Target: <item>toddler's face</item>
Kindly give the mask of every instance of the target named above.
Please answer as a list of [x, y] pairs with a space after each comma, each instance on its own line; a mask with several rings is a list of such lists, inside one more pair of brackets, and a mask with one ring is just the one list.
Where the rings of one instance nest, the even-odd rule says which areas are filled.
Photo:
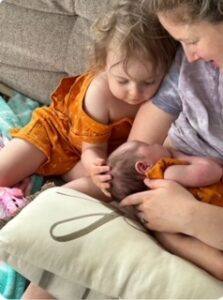
[[152, 98], [157, 91], [164, 75], [164, 73], [161, 69], [154, 72], [151, 62], [142, 62], [135, 58], [130, 58], [127, 65], [127, 70], [125, 70], [123, 63], [118, 56], [114, 51], [109, 51], [107, 57], [106, 73], [107, 75], [109, 88], [114, 97], [127, 103], [131, 105], [137, 105], [148, 100]]

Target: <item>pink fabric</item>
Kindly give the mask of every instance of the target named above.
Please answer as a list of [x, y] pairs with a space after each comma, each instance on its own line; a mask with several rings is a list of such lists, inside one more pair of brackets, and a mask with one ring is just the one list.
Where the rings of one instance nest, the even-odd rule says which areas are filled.
[[[26, 177], [23, 181], [19, 182], [16, 186], [11, 188], [5, 187], [0, 187], [0, 219], [6, 221], [10, 219], [12, 217], [28, 203], [28, 202], [24, 196], [30, 194], [30, 193], [32, 186], [32, 181], [31, 177]], [[10, 141], [6, 138], [8, 137], [0, 136], [0, 149], [1, 149]]]
[[12, 217], [28, 203], [28, 202], [24, 196], [22, 190], [18, 188], [13, 187], [15, 188], [0, 187], [0, 219], [1, 219], [6, 221]]

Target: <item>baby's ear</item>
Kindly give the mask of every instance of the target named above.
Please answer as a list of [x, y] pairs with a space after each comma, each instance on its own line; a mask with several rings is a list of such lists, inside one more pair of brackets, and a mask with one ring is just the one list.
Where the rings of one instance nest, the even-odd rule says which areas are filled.
[[147, 168], [148, 170], [149, 164], [145, 161], [140, 161], [140, 160], [135, 163], [135, 168], [138, 173], [142, 175], [145, 175]]

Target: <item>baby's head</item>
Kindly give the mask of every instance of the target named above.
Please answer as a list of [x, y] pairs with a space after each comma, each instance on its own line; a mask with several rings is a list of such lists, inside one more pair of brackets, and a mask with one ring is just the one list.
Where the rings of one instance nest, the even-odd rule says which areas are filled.
[[147, 189], [144, 183], [145, 174], [148, 169], [149, 168], [153, 167], [156, 162], [160, 159], [164, 157], [169, 157], [170, 155], [168, 150], [162, 146], [157, 144], [151, 145], [145, 143], [140, 141], [130, 141], [123, 144], [110, 154], [107, 163], [111, 168], [112, 181], [111, 186], [110, 192], [114, 200], [120, 201], [121, 200], [130, 194], [132, 194]]
[[132, 58], [136, 58], [144, 64], [144, 66], [148, 64], [148, 68], [154, 70], [154, 72], [159, 69], [163, 73], [165, 72], [171, 63], [176, 51], [176, 46], [177, 44], [163, 28], [159, 23], [155, 15], [149, 13], [144, 7], [144, 0], [119, 0], [112, 10], [97, 20], [93, 26], [94, 57], [92, 67], [97, 70], [104, 70], [106, 67], [108, 53], [112, 51], [117, 57], [117, 62], [122, 64], [128, 74], [128, 63]]

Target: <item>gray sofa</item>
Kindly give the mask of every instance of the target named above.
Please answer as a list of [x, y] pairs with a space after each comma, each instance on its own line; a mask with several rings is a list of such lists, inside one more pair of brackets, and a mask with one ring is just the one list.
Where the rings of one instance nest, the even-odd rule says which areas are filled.
[[[63, 300], [84, 299], [129, 299], [133, 298], [142, 299], [213, 299], [223, 297], [223, 289], [222, 282], [214, 278], [207, 273], [186, 261], [163, 250], [138, 222], [131, 222], [112, 208], [105, 206], [96, 200], [68, 189], [58, 187], [41, 193], [34, 201], [22, 210], [20, 214], [6, 225], [0, 232], [0, 258], [30, 280], [46, 289], [58, 298]], [[3, 0], [0, 4], [0, 81], [9, 87], [45, 104], [50, 103], [50, 95], [63, 77], [83, 72], [87, 65], [87, 55], [90, 42], [90, 27], [92, 23], [99, 14], [108, 10], [113, 3], [119, 0]], [[53, 224], [59, 225], [72, 217], [81, 221], [59, 229], [59, 235], [65, 235], [76, 230], [81, 232], [87, 230], [87, 234], [82, 235], [72, 241], [61, 243], [55, 240], [50, 236], [49, 231]], [[101, 226], [89, 233], [88, 228], [92, 226], [85, 217], [94, 213], [100, 217], [107, 216], [109, 221], [99, 222]]]
[[90, 39], [90, 26], [97, 16], [108, 9], [115, 0], [18, 0], [4, 0], [0, 5], [0, 81], [34, 99], [45, 103], [49, 103], [49, 96], [58, 84], [59, 80], [63, 77], [81, 73], [85, 68], [88, 60], [87, 56]]

